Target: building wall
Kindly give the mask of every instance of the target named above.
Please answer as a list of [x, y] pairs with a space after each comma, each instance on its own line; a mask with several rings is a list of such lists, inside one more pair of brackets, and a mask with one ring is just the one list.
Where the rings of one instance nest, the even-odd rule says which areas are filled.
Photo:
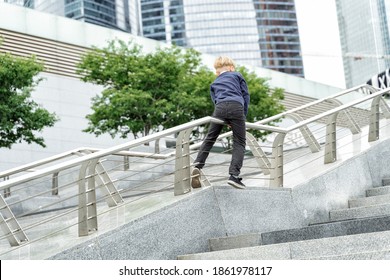
[[[0, 170], [2, 171], [40, 159], [80, 147], [106, 148], [130, 140], [128, 139], [112, 139], [108, 136], [102, 135], [97, 138], [93, 135], [83, 132], [87, 125], [86, 115], [91, 112], [91, 98], [101, 91], [101, 87], [80, 81], [74, 71], [77, 60], [82, 52], [92, 46], [102, 47], [107, 45], [107, 41], [117, 38], [126, 41], [131, 39], [142, 46], [145, 52], [153, 51], [157, 46], [165, 45], [163, 43], [141, 37], [137, 37], [126, 33], [41, 12], [4, 3], [0, 3], [0, 33], [4, 38], [4, 43], [0, 48], [0, 52], [10, 52], [16, 55], [23, 55], [36, 54], [38, 58], [46, 62], [47, 68], [42, 75], [45, 79], [38, 87], [33, 94], [33, 98], [44, 107], [58, 115], [60, 119], [54, 127], [45, 129], [42, 134], [46, 141], [47, 149], [34, 144], [30, 145], [23, 143], [14, 145], [11, 150], [2, 148], [0, 152]], [[290, 75], [267, 69], [246, 65], [249, 69], [255, 72], [260, 76], [269, 78], [270, 87], [280, 87], [291, 93], [317, 98], [321, 98], [339, 91], [342, 89], [321, 84]], [[203, 63], [212, 69], [214, 57], [209, 55], [202, 55]]]

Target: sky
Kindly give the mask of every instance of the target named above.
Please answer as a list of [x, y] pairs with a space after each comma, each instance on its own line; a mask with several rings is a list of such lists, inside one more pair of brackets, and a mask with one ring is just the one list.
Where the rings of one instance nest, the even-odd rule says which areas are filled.
[[301, 46], [305, 75], [306, 79], [330, 85], [341, 88], [345, 88], [345, 82], [340, 43], [335, 0], [295, 0], [296, 11], [300, 36]]

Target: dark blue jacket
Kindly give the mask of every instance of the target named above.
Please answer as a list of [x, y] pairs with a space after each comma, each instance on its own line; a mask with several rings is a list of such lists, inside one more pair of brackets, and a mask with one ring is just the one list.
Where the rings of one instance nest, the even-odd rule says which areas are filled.
[[210, 92], [212, 100], [215, 105], [221, 102], [232, 101], [237, 101], [243, 105], [244, 109], [245, 116], [247, 115], [250, 98], [246, 82], [243, 77], [239, 72], [234, 72], [228, 71], [219, 75], [211, 85], [210, 88]]

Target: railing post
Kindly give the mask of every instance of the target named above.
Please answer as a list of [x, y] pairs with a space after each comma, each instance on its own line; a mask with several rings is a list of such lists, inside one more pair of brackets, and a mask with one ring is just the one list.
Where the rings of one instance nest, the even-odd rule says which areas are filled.
[[[95, 179], [95, 183], [97, 182], [105, 196], [105, 199], [109, 207], [117, 206], [118, 204], [123, 203], [123, 199], [115, 185], [113, 181], [110, 177], [108, 173], [99, 159], [98, 159], [95, 164], [95, 169], [96, 173], [91, 171], [91, 174], [94, 174], [93, 177]], [[81, 156], [91, 154], [91, 151], [87, 150], [85, 150], [74, 154]]]
[[86, 162], [81, 166], [79, 174], [79, 236], [86, 236], [92, 231], [97, 229], [97, 218], [96, 199], [95, 180], [94, 176], [96, 165], [99, 159], [93, 159], [93, 160]]
[[58, 180], [59, 172], [55, 172], [54, 174], [53, 172], [52, 179], [52, 195], [57, 195], [59, 194], [58, 185]]
[[248, 145], [258, 164], [264, 175], [269, 175], [270, 173], [271, 164], [263, 150], [261, 148], [256, 139], [251, 133], [247, 132], [246, 133], [247, 145]]
[[390, 108], [386, 101], [382, 98], [381, 97], [380, 103], [380, 107], [382, 111], [383, 115], [384, 113], [385, 118], [389, 119], [390, 117]]
[[117, 206], [118, 204], [123, 203], [123, 198], [114, 184], [111, 178], [101, 162], [100, 161], [95, 165], [96, 175], [94, 176], [96, 181], [101, 185], [101, 189], [105, 195], [105, 199], [109, 207]]
[[191, 191], [191, 178], [190, 172], [191, 174], [190, 167], [190, 153], [189, 140], [193, 128], [181, 131], [177, 137], [176, 144], [176, 154], [175, 165], [174, 188], [174, 196], [179, 195], [187, 193]]
[[[5, 188], [3, 192], [4, 192], [4, 198], [10, 197], [11, 195], [11, 188], [9, 187], [7, 188]], [[3, 181], [9, 180], [9, 176], [5, 176], [4, 178], [3, 176]]]
[[155, 140], [155, 152], [156, 154], [160, 154], [160, 139], [161, 138]]
[[[343, 111], [349, 123], [349, 128], [352, 134], [357, 134], [361, 132], [360, 128], [356, 122], [353, 118], [351, 114], [348, 109], [343, 110]], [[327, 102], [329, 102], [335, 105], [336, 106], [340, 106], [344, 104], [339, 100], [330, 98], [331, 99], [327, 99]]]
[[382, 99], [382, 96], [378, 96], [374, 98], [373, 99], [371, 105], [371, 109], [369, 126], [369, 130], [368, 141], [370, 142], [375, 141], [379, 139], [379, 124], [380, 114], [379, 110], [380, 106], [380, 103]]
[[273, 142], [272, 151], [272, 165], [270, 179], [270, 187], [283, 187], [283, 167], [284, 163], [283, 156], [283, 149], [284, 139], [286, 135], [286, 133], [278, 133]]
[[124, 161], [124, 166], [123, 164], [124, 168], [124, 172], [125, 171], [129, 170], [130, 166], [129, 156], [125, 156], [123, 157]]
[[325, 149], [324, 162], [325, 164], [335, 162], [337, 159], [337, 154], [336, 139], [337, 141], [336, 134], [336, 124], [338, 113], [339, 112], [336, 112], [328, 117], [326, 129], [326, 138]]
[[17, 220], [15, 216], [2, 196], [0, 194], [0, 221], [1, 227], [11, 246], [17, 246], [21, 244], [23, 242], [27, 242], [28, 240], [27, 236], [26, 235]]
[[[309, 147], [312, 153], [319, 152], [321, 149], [321, 147], [317, 140], [316, 140], [314, 136], [306, 125], [299, 129]], [[290, 113], [285, 116], [288, 117], [295, 121], [297, 123], [303, 121], [303, 118], [299, 115], [296, 113]]]

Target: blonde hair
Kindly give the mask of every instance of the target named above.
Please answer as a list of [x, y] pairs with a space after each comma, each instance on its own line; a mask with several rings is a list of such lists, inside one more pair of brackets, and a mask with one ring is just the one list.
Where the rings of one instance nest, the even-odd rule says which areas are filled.
[[235, 67], [235, 63], [230, 57], [224, 56], [220, 56], [215, 60], [214, 64], [214, 68], [217, 70], [222, 69], [222, 68], [231, 66]]

